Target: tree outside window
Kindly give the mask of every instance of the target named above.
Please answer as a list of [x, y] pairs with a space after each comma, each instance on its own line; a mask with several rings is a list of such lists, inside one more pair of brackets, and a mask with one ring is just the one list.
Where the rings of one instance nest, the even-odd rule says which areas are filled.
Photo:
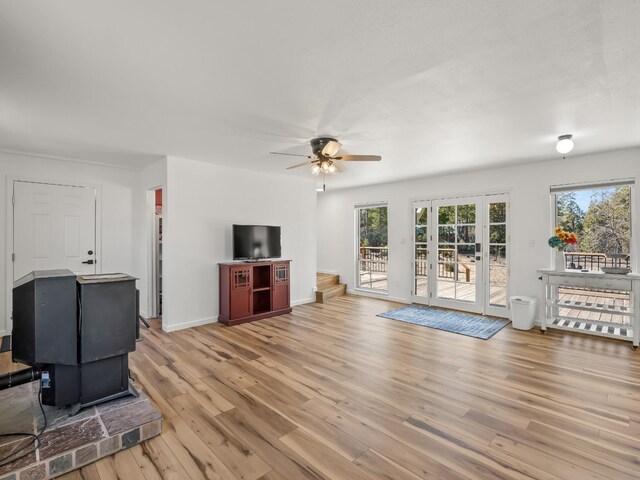
[[[569, 191], [556, 194], [557, 224], [567, 231], [576, 233], [578, 237], [578, 244], [568, 249], [574, 256], [568, 258], [578, 258], [577, 254], [592, 254], [593, 259], [597, 253], [601, 256], [621, 253], [630, 255], [631, 237], [631, 190], [629, 186], [620, 186], [585, 190]], [[574, 268], [582, 267], [591, 270], [599, 269], [589, 265], [592, 259], [585, 255]]]

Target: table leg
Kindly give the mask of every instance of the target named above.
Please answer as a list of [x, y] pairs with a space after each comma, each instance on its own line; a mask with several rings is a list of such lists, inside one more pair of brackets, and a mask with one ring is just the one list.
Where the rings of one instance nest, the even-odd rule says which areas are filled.
[[543, 334], [546, 331], [547, 327], [546, 323], [547, 319], [547, 314], [548, 310], [547, 303], [547, 284], [546, 279], [547, 281], [546, 275], [543, 275], [540, 292], [541, 292], [540, 297], [541, 302], [539, 311], [540, 321], [540, 327]]
[[640, 323], [638, 320], [640, 317], [640, 294], [639, 290], [640, 282], [634, 280], [631, 294], [633, 301], [633, 315], [632, 319], [633, 337], [633, 344], [632, 342], [633, 349], [637, 349], [640, 344]]

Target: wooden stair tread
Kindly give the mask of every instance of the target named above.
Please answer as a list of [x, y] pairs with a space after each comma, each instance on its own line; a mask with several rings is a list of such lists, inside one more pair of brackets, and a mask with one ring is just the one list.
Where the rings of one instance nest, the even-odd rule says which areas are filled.
[[339, 284], [339, 275], [322, 273], [316, 273], [316, 285], [318, 289], [324, 288], [330, 286]]
[[320, 289], [316, 291], [316, 303], [323, 303], [328, 300], [335, 297], [342, 296], [346, 294], [347, 284], [336, 284], [338, 285], [333, 285], [324, 289]]
[[316, 303], [322, 303], [331, 298], [345, 295], [347, 287], [346, 284], [340, 283], [339, 275], [324, 273], [316, 273]]

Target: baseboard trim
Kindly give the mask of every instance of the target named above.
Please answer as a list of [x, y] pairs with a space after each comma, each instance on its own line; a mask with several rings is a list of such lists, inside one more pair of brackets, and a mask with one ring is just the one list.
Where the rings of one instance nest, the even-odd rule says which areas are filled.
[[411, 304], [411, 301], [405, 298], [396, 297], [390, 296], [387, 294], [364, 291], [361, 290], [347, 289], [347, 294], [366, 297], [396, 302], [396, 303]]
[[321, 273], [335, 275], [339, 275], [339, 272], [334, 270], [322, 269], [317, 269], [316, 271], [317, 273]]
[[[218, 316], [213, 317], [209, 317], [171, 325], [167, 326], [163, 325], [162, 330], [168, 333], [193, 327], [205, 325], [218, 322]], [[291, 306], [296, 306], [315, 302], [315, 298], [305, 298], [307, 299], [296, 300], [291, 302]]]
[[291, 302], [291, 306], [296, 306], [311, 303], [315, 303], [315, 298], [305, 298], [307, 299], [296, 300]]
[[163, 325], [162, 330], [168, 333], [189, 328], [215, 323], [218, 321], [218, 316], [213, 317], [209, 317], [201, 319], [191, 320], [193, 321], [184, 322], [167, 326]]

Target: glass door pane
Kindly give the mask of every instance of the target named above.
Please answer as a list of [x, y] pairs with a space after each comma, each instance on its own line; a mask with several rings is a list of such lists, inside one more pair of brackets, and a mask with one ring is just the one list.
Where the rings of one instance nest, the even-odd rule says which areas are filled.
[[416, 202], [413, 207], [414, 229], [414, 285], [413, 287], [414, 301], [420, 303], [428, 303], [428, 271], [429, 267], [428, 260], [428, 249], [429, 233], [428, 229], [429, 223], [429, 212], [430, 206], [429, 202]]

